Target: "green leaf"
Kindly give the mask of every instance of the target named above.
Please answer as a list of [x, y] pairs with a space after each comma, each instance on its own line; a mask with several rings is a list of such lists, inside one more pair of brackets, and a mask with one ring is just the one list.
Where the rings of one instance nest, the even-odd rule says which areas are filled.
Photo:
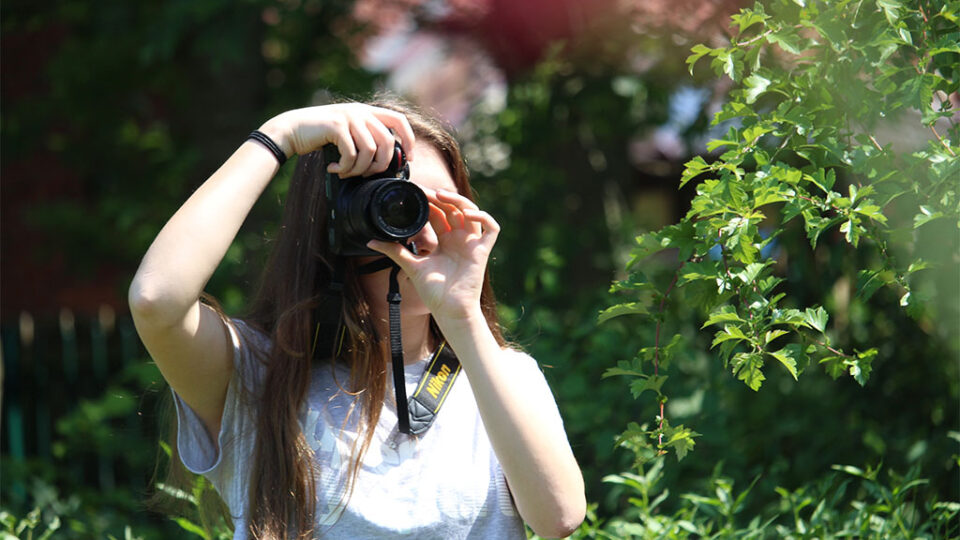
[[[783, 278], [778, 278], [774, 276], [768, 276], [759, 280], [758, 284], [761, 294], [768, 295], [776, 286], [785, 281]], [[782, 293], [779, 293], [770, 299], [770, 305], [775, 304], [786, 294]]]
[[908, 45], [913, 46], [913, 40], [909, 30], [906, 26], [902, 25], [898, 27], [898, 33], [904, 43]]
[[811, 209], [812, 205], [813, 204], [799, 197], [795, 197], [787, 201], [782, 210], [782, 218], [781, 223], [785, 224], [797, 216]]
[[739, 79], [739, 76], [742, 71], [742, 62], [735, 57], [743, 54], [737, 49], [717, 49], [715, 57], [711, 63], [711, 65], [717, 75], [724, 74], [736, 83]]
[[[629, 422], [627, 428], [617, 439], [615, 445], [620, 446], [629, 441], [629, 442], [643, 446], [649, 446], [647, 440], [649, 433], [646, 429], [646, 425], [641, 426], [635, 422]], [[608, 477], [603, 480], [607, 481]]]
[[804, 313], [796, 309], [792, 309], [776, 310], [771, 314], [774, 324], [788, 324], [794, 326], [809, 326], [805, 321]]
[[766, 332], [764, 336], [764, 345], [768, 344], [779, 337], [788, 333], [787, 331], [780, 329], [775, 329]]
[[665, 346], [661, 346], [660, 355], [660, 362], [661, 368], [666, 369], [671, 361], [676, 357], [678, 353], [682, 351], [685, 344], [685, 340], [682, 334], [675, 334], [668, 344]]
[[751, 352], [749, 353], [739, 353], [735, 355], [732, 360], [732, 366], [733, 373], [749, 387], [756, 392], [759, 389], [765, 377], [762, 372], [763, 358], [761, 353]]
[[630, 258], [626, 267], [628, 270], [640, 261], [653, 254], [669, 248], [669, 245], [664, 245], [658, 233], [650, 232], [636, 237], [635, 241], [635, 245], [631, 251]]
[[723, 71], [732, 81], [737, 81], [737, 75], [736, 62], [732, 52], [726, 52], [717, 57], [723, 62]]
[[844, 357], [836, 356], [827, 356], [819, 360], [819, 364], [823, 364], [827, 373], [831, 378], [836, 379], [845, 373]]
[[[754, 192], [754, 197], [753, 208], [755, 209], [769, 204], [793, 201], [797, 193], [794, 190], [776, 181], [772, 182], [758, 188]], [[787, 221], [786, 216], [783, 220]]]
[[681, 425], [674, 427], [665, 422], [662, 432], [664, 441], [662, 446], [671, 448], [676, 452], [676, 456], [678, 461], [682, 460], [695, 446], [694, 438], [701, 435], [692, 430]]
[[[753, 144], [759, 140], [764, 135], [775, 130], [773, 127], [764, 123], [759, 123], [743, 128], [742, 135], [743, 140], [749, 144]], [[754, 150], [754, 153], [758, 152], [760, 150]]]
[[806, 231], [812, 247], [815, 248], [820, 235], [842, 219], [841, 217], [831, 218], [826, 218], [816, 215], [811, 212], [804, 212], [803, 216], [805, 220], [804, 225]]
[[712, 313], [701, 327], [701, 329], [711, 325], [726, 322], [746, 322], [738, 314], [736, 308], [731, 305], [723, 305]]
[[867, 300], [881, 287], [889, 283], [881, 271], [867, 270], [859, 270], [856, 287], [857, 291], [857, 296]]
[[633, 368], [630, 362], [624, 361], [618, 362], [618, 367], [613, 367], [609, 368], [602, 374], [602, 378], [605, 378], [615, 376], [625, 376], [640, 377], [646, 375], [643, 373]]
[[767, 78], [755, 73], [753, 73], [744, 80], [744, 84], [746, 88], [745, 93], [745, 97], [746, 103], [751, 104], [755, 103], [759, 95], [765, 92], [771, 81]]
[[743, 8], [739, 14], [735, 14], [731, 16], [731, 21], [738, 26], [738, 34], [743, 34], [744, 31], [755, 24], [764, 22], [769, 17], [765, 14]]
[[915, 272], [927, 269], [930, 267], [928, 263], [922, 259], [918, 259], [911, 263], [905, 273], [906, 276]]
[[210, 537], [203, 528], [182, 517], [175, 517], [170, 518], [177, 523], [182, 528], [187, 531], [195, 534], [206, 540], [210, 540]]
[[891, 26], [896, 26], [900, 20], [900, 11], [903, 7], [901, 1], [897, 0], [877, 0], [877, 4], [883, 11], [888, 21]]
[[692, 76], [694, 66], [701, 57], [708, 54], [715, 55], [715, 50], [708, 47], [702, 44], [695, 44], [692, 49], [693, 54], [687, 57], [686, 62], [688, 66], [688, 71]]
[[944, 214], [925, 205], [920, 205], [920, 213], [914, 216], [914, 229], [918, 228], [934, 220], [944, 217]]
[[859, 224], [859, 220], [858, 220], [852, 216], [840, 225], [840, 232], [844, 233], [846, 240], [855, 247], [857, 248], [862, 228]]
[[[46, 525], [47, 529], [43, 534], [39, 536], [37, 540], [46, 540], [50, 538], [61, 526], [61, 521], [59, 516], [54, 516]], [[126, 530], [128, 538], [130, 530], [128, 525]]]
[[875, 481], [879, 469], [875, 470], [869, 470], [865, 471], [857, 467], [846, 465], [833, 465], [830, 467], [834, 470], [865, 479], [871, 481]]
[[733, 325], [726, 325], [723, 330], [715, 333], [715, 338], [710, 346], [712, 348], [721, 343], [732, 340], [736, 341], [749, 340], [748, 336], [744, 334], [742, 330], [738, 327]]
[[797, 364], [797, 360], [796, 355], [801, 351], [798, 351], [799, 346], [792, 347], [785, 347], [777, 351], [768, 353], [770, 355], [777, 359], [788, 371], [796, 381], [798, 379]]
[[823, 333], [825, 330], [829, 315], [822, 306], [819, 306], [815, 309], [811, 308], [807, 308], [804, 313], [804, 321], [811, 327]]
[[887, 222], [887, 218], [881, 211], [880, 207], [867, 201], [863, 201], [855, 210], [855, 212], [868, 217], [874, 220], [884, 224]]
[[685, 264], [680, 271], [680, 278], [684, 283], [697, 280], [705, 280], [712, 281], [718, 278], [721, 274], [717, 263], [712, 261], [702, 261], [698, 262]]
[[836, 173], [833, 169], [825, 170], [822, 168], [818, 168], [813, 175], [809, 174], [804, 175], [804, 179], [813, 183], [825, 193], [830, 193], [836, 181]]
[[758, 258], [759, 250], [754, 244], [754, 240], [760, 240], [757, 229], [750, 217], [744, 216], [736, 216], [729, 220], [720, 230], [725, 236], [724, 246], [727, 248], [729, 256], [742, 263], [749, 264], [753, 262]]
[[766, 36], [766, 38], [769, 43], [779, 45], [785, 52], [796, 55], [800, 54], [800, 37], [791, 29], [786, 29], [778, 32], [775, 32]]
[[609, 292], [614, 293], [628, 291], [632, 292], [640, 298], [646, 300], [654, 295], [656, 287], [654, 283], [649, 280], [643, 272], [637, 271], [632, 271], [626, 279], [612, 283]]
[[695, 156], [694, 158], [686, 162], [684, 170], [681, 177], [681, 181], [679, 187], [681, 188], [691, 180], [703, 173], [703, 171], [711, 169], [710, 165], [704, 160], [702, 156]]
[[650, 376], [644, 375], [638, 379], [631, 382], [630, 389], [633, 396], [636, 400], [644, 391], [652, 391], [660, 395], [660, 389], [661, 387], [668, 377], [666, 376]]
[[737, 277], [742, 280], [746, 284], [751, 284], [755, 282], [762, 271], [773, 262], [769, 261], [766, 261], [764, 262], [752, 263], [746, 266], [743, 271], [737, 273]]
[[674, 248], [678, 249], [678, 259], [682, 261], [688, 260], [692, 255], [696, 245], [696, 241], [694, 227], [690, 221], [685, 221], [678, 224], [665, 227], [658, 233], [661, 245], [668, 248]]
[[613, 318], [625, 315], [645, 315], [649, 313], [647, 306], [645, 304], [638, 302], [629, 302], [615, 305], [601, 311], [598, 316], [598, 324], [601, 324]]
[[848, 362], [850, 375], [862, 386], [865, 385], [872, 371], [872, 362], [878, 352], [875, 347], [863, 352], [858, 352], [856, 358]]
[[736, 140], [720, 139], [713, 139], [708, 141], [706, 147], [709, 152], [713, 152], [718, 148], [725, 146], [737, 146], [738, 142]]

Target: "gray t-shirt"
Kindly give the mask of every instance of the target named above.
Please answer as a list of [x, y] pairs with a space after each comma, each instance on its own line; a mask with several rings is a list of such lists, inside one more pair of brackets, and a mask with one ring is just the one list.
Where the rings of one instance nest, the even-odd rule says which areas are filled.
[[[328, 365], [313, 369], [307, 401], [298, 419], [313, 451], [320, 472], [317, 479], [317, 520], [322, 539], [408, 538], [445, 540], [474, 538], [522, 539], [527, 537], [497, 458], [488, 439], [467, 376], [462, 370], [432, 426], [420, 437], [398, 433], [394, 400], [388, 397], [346, 508], [340, 505], [346, 468], [357, 434], [350, 424], [341, 429], [355, 399], [338, 389], [349, 384], [348, 368], [339, 365], [336, 378]], [[175, 394], [178, 419], [178, 450], [186, 468], [209, 479], [229, 507], [235, 526], [234, 540], [249, 538], [246, 518], [249, 477], [256, 433], [256, 394], [264, 376], [263, 354], [270, 346], [270, 339], [237, 319], [229, 324], [236, 368], [228, 388], [217, 446], [196, 413]], [[559, 430], [563, 425], [551, 392], [535, 361], [523, 352], [504, 350], [505, 360], [514, 363], [515, 376], [524, 378], [529, 392], [551, 404], [552, 418]], [[410, 396], [426, 366], [427, 359], [405, 367], [407, 392]]]

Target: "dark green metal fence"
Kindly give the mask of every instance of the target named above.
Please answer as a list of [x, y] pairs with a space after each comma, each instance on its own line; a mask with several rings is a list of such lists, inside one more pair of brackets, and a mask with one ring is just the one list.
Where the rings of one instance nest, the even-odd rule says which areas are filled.
[[[104, 305], [95, 316], [75, 316], [69, 309], [62, 309], [58, 315], [42, 317], [23, 312], [17, 319], [0, 322], [3, 361], [2, 432], [0, 450], [8, 467], [33, 470], [30, 464], [45, 464], [55, 470], [58, 483], [95, 488], [106, 491], [119, 487], [142, 487], [150, 471], [131, 470], [131, 463], [140, 470], [153, 458], [144, 455], [132, 460], [127, 452], [152, 452], [156, 447], [155, 422], [155, 399], [161, 386], [137, 336], [130, 317]], [[4, 492], [24, 493], [25, 479], [18, 476], [12, 484], [4, 480]]]

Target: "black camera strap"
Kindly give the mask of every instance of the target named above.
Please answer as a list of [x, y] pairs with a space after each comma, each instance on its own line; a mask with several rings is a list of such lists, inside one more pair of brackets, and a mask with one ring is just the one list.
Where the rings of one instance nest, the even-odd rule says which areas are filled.
[[409, 425], [411, 434], [418, 435], [431, 426], [461, 370], [461, 365], [452, 350], [444, 341], [439, 346], [431, 358], [425, 371], [421, 378], [417, 388], [411, 397], [409, 405]]
[[[409, 401], [406, 393], [402, 341], [400, 305], [402, 299], [399, 289], [398, 274], [401, 268], [389, 258], [385, 257], [360, 266], [356, 271], [361, 274], [374, 273], [390, 267], [389, 287], [387, 296], [392, 367], [398, 416], [398, 430], [404, 434], [418, 435], [426, 431], [433, 422], [461, 370], [461, 365], [450, 347], [443, 341], [433, 354], [421, 378], [413, 395]], [[412, 242], [406, 247], [416, 254], [416, 247]]]
[[397, 275], [400, 269], [396, 264], [392, 264], [389, 280], [389, 290], [388, 294], [391, 356], [398, 418], [398, 430], [402, 433], [414, 435], [422, 434], [431, 426], [445, 399], [460, 372], [461, 365], [451, 349], [443, 341], [431, 358], [410, 401], [408, 402], [405, 385], [404, 360], [401, 338], [400, 295]]
[[389, 314], [390, 344], [398, 421], [398, 428], [401, 433], [411, 434], [410, 427], [409, 414], [405, 414], [408, 409], [408, 405], [405, 386], [404, 359], [401, 337], [401, 324], [400, 307], [401, 297], [397, 277], [400, 267], [391, 261], [392, 265], [389, 278], [389, 288], [387, 296]]

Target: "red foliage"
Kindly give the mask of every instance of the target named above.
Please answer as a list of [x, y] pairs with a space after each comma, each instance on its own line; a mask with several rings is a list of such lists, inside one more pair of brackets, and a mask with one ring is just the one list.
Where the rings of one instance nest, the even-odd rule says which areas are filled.
[[641, 35], [678, 33], [694, 39], [708, 39], [724, 31], [731, 14], [747, 3], [743, 0], [722, 0], [714, 2], [691, 0], [624, 1], [620, 0], [450, 0], [441, 9], [433, 7], [437, 3], [424, 0], [359, 0], [355, 5], [354, 18], [367, 29], [366, 37], [380, 36], [404, 30], [426, 29], [472, 39], [481, 45], [497, 66], [509, 76], [527, 69], [536, 63], [553, 43], [562, 42], [570, 49], [581, 47], [596, 49], [596, 41], [614, 40], [625, 34]]

